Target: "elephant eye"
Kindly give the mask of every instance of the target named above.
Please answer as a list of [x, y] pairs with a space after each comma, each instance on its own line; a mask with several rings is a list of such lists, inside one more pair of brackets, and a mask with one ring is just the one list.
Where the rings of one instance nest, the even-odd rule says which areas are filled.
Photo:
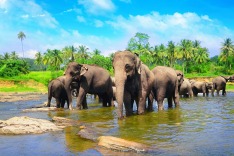
[[132, 68], [129, 64], [126, 64], [125, 67], [125, 71], [128, 72], [133, 69]]

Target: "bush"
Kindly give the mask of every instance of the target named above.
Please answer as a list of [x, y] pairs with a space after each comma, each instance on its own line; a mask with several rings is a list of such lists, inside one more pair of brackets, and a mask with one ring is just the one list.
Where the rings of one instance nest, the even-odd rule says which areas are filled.
[[3, 77], [9, 77], [16, 76], [20, 74], [25, 74], [29, 73], [29, 67], [27, 63], [23, 60], [0, 60], [0, 76]]

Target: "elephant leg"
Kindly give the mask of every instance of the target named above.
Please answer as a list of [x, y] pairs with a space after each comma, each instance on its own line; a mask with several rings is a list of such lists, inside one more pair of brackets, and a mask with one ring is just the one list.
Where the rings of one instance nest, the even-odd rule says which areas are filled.
[[[80, 87], [79, 92], [77, 99], [77, 105], [76, 103], [77, 109], [81, 109], [81, 105], [82, 105], [84, 109], [84, 105], [86, 109], [87, 107], [86, 99], [85, 101], [84, 99], [86, 95], [86, 93], [84, 89]], [[85, 105], [86, 102], [86, 107]]]
[[60, 108], [61, 100], [58, 98], [56, 98], [56, 107], [59, 108]]
[[48, 97], [48, 101], [46, 105], [44, 106], [49, 107], [50, 107], [51, 103], [52, 96], [49, 95]]
[[144, 90], [142, 93], [142, 97], [140, 97], [139, 101], [138, 110], [138, 114], [143, 114], [145, 112], [146, 106], [146, 100], [147, 94]]
[[153, 103], [154, 97], [152, 92], [151, 92], [148, 97], [148, 111], [153, 111]]
[[124, 96], [124, 104], [126, 112], [126, 116], [129, 116], [133, 114], [133, 105], [132, 101], [133, 101], [131, 97], [130, 93], [126, 92]]
[[102, 95], [103, 99], [102, 103], [103, 107], [107, 107], [107, 100], [108, 98], [106, 94], [105, 93], [103, 97]]
[[62, 98], [61, 101], [61, 108], [65, 108], [64, 107], [66, 101], [65, 98]]
[[219, 97], [219, 91], [221, 90], [217, 89], [217, 94]]
[[222, 91], [222, 95], [226, 95], [226, 87], [224, 87], [224, 89]]
[[172, 108], [173, 104], [172, 106], [172, 97], [169, 97], [167, 98], [168, 102], [168, 107], [171, 108]]
[[83, 110], [84, 109], [88, 109], [86, 96], [84, 96], [82, 103]]
[[155, 100], [157, 101], [158, 109], [159, 111], [164, 109], [163, 105], [164, 97], [162, 96], [163, 97], [159, 97]]

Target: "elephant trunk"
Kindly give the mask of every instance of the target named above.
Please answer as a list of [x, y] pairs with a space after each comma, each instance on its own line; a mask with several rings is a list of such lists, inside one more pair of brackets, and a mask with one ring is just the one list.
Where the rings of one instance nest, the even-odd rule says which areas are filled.
[[118, 118], [121, 119], [123, 118], [123, 110], [124, 94], [125, 84], [127, 77], [125, 73], [123, 72], [115, 72], [115, 76], [116, 92], [116, 100], [118, 104]]

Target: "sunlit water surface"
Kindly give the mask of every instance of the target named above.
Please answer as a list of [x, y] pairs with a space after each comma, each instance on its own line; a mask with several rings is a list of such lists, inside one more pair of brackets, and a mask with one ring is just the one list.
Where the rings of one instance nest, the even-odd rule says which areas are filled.
[[[93, 99], [88, 99], [89, 106], [88, 110], [73, 111], [65, 110], [46, 112], [22, 112], [22, 110], [46, 102], [46, 95], [41, 95], [41, 100], [29, 101], [23, 101], [7, 103], [0, 103], [0, 120], [4, 120], [16, 116], [26, 116], [50, 120], [54, 116], [59, 116], [81, 121], [91, 125], [96, 129], [100, 135], [109, 135], [129, 140], [146, 144], [156, 150], [143, 155], [230, 155], [234, 155], [234, 93], [228, 92], [226, 96], [204, 97], [200, 96], [192, 98], [180, 98], [180, 108], [168, 109], [165, 101], [165, 110], [158, 112], [156, 108], [156, 103], [154, 103], [154, 111], [146, 113], [145, 115], [134, 115], [123, 120], [119, 121], [116, 115], [116, 108], [105, 108], [99, 103]], [[28, 135], [6, 136], [0, 135], [0, 147], [1, 155], [88, 155], [104, 155], [97, 147], [97, 143], [81, 138], [77, 135], [80, 126], [66, 127], [63, 131], [34, 135]]]

